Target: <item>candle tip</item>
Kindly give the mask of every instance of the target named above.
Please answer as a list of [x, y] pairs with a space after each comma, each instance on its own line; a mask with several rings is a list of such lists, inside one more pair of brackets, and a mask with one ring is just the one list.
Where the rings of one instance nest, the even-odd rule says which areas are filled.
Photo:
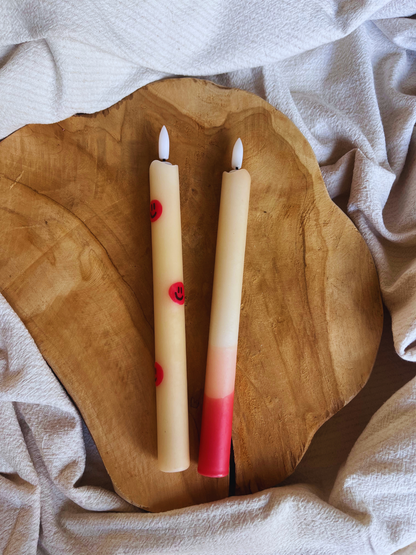
[[164, 161], [169, 159], [169, 148], [170, 147], [169, 138], [168, 132], [165, 126], [163, 126], [160, 132], [159, 139], [159, 159]]
[[241, 168], [243, 159], [243, 146], [242, 142], [240, 138], [238, 138], [234, 146], [232, 154], [232, 159], [231, 164], [233, 169], [237, 170]]

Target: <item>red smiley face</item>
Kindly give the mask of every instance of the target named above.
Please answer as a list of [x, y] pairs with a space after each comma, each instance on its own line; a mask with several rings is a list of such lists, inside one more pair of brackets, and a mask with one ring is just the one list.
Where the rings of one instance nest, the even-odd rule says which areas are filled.
[[155, 364], [155, 385], [157, 386], [161, 385], [160, 384], [163, 380], [164, 373], [162, 367], [156, 361]]
[[157, 200], [152, 200], [150, 204], [150, 216], [151, 222], [154, 222], [159, 219], [162, 213], [162, 207], [161, 203]]
[[184, 304], [185, 300], [184, 286], [182, 282], [177, 282], [172, 285], [169, 289], [169, 295], [172, 300], [176, 303], [182, 305]]

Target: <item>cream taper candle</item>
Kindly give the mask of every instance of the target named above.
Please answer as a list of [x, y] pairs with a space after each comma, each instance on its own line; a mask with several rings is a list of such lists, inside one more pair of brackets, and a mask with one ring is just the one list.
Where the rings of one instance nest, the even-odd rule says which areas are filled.
[[150, 214], [151, 224], [154, 309], [156, 403], [157, 407], [157, 437], [159, 470], [166, 472], [178, 472], [189, 468], [189, 442], [185, 328], [183, 271], [179, 179], [178, 166], [165, 161], [169, 158], [169, 138], [166, 128], [163, 126], [159, 139], [159, 156], [162, 161], [156, 159], [151, 163], [149, 172], [150, 184]]
[[228, 475], [231, 441], [232, 419], [238, 336], [246, 238], [251, 178], [247, 170], [241, 169], [243, 153], [242, 143], [239, 138], [233, 149], [232, 162], [233, 171], [223, 173], [216, 250], [207, 361], [198, 469], [199, 474], [211, 477], [220, 477]]

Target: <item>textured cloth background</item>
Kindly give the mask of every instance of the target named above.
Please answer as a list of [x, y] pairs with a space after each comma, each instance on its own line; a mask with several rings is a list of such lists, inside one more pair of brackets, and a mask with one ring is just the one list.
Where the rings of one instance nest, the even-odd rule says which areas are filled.
[[[175, 75], [208, 77], [219, 83], [256, 92], [287, 115], [298, 126], [313, 147], [331, 196], [348, 205], [347, 211], [368, 243], [378, 268], [384, 300], [391, 312], [396, 352], [406, 360], [416, 360], [416, 18], [416, 1], [357, 0], [241, 1], [129, 1], [57, 0], [53, 2], [3, 0], [0, 7], [0, 138], [28, 123], [51, 123], [79, 112], [92, 113], [110, 106], [149, 81]], [[416, 541], [416, 380], [412, 380], [377, 412], [354, 447], [328, 498], [312, 486], [292, 485], [252, 495], [158, 515], [144, 514], [114, 495], [95, 448], [77, 412], [41, 356], [29, 334], [4, 299], [0, 300], [0, 552], [14, 554], [152, 553], [327, 554], [389, 554]], [[402, 553], [416, 553], [412, 546]]]

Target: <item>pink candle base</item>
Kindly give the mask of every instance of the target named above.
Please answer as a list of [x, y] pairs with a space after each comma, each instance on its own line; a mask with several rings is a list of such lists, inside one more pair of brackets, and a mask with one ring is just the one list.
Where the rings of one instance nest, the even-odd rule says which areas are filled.
[[223, 477], [228, 475], [229, 471], [233, 409], [234, 391], [227, 396], [222, 398], [211, 398], [204, 394], [202, 422], [198, 468], [198, 473], [204, 476], [211, 477]]

